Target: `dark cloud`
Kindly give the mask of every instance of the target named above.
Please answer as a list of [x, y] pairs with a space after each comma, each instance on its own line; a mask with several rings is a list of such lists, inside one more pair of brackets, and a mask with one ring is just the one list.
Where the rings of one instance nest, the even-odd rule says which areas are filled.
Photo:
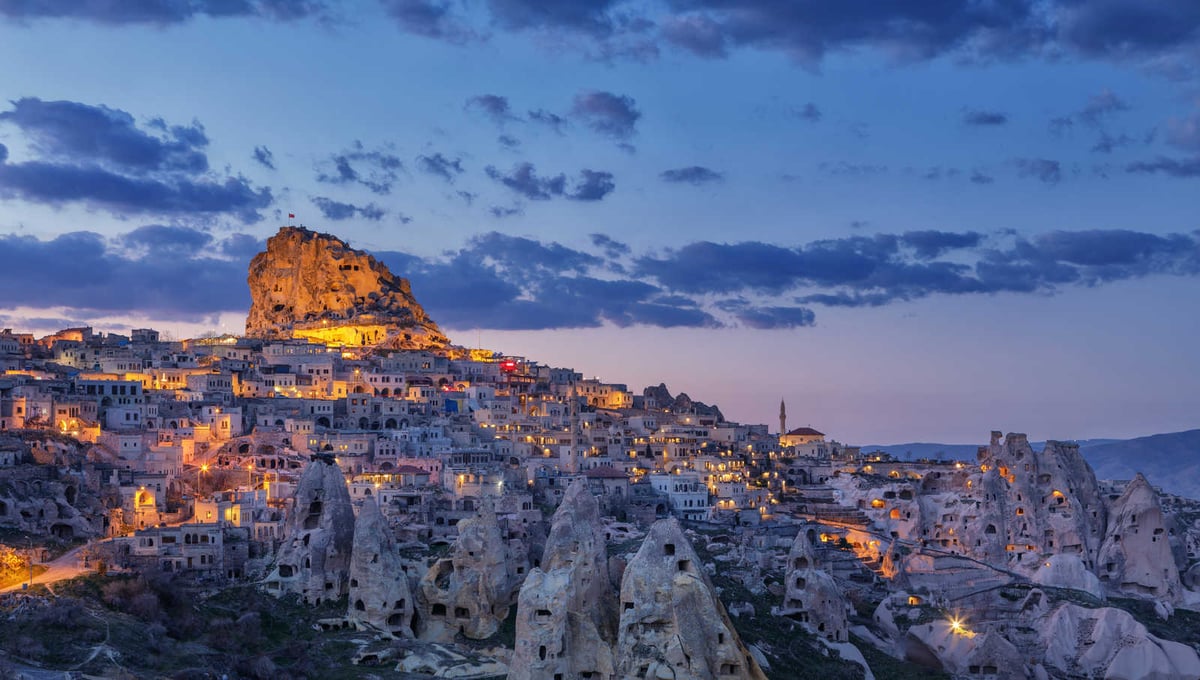
[[206, 232], [187, 227], [159, 225], [148, 225], [136, 229], [123, 235], [117, 239], [117, 243], [131, 249], [158, 256], [180, 256], [191, 257], [214, 241], [212, 235]]
[[502, 125], [510, 121], [516, 120], [512, 113], [508, 98], [500, 95], [490, 94], [484, 94], [471, 97], [464, 106], [466, 110], [480, 111], [498, 125]]
[[1200, 177], [1200, 156], [1182, 160], [1161, 156], [1151, 161], [1144, 161], [1132, 163], [1126, 166], [1126, 171], [1130, 173], [1153, 174], [1162, 173], [1169, 176], [1180, 178]]
[[209, 141], [202, 125], [195, 121], [188, 125], [172, 125], [160, 118], [152, 118], [139, 125], [134, 116], [124, 110], [69, 101], [46, 101], [35, 98], [23, 98], [12, 102], [12, 110], [0, 111], [0, 124], [15, 127], [25, 139], [32, 158], [23, 162], [9, 162], [7, 151], [0, 153], [0, 197], [53, 205], [80, 203], [122, 215], [153, 214], [229, 214], [251, 223], [261, 219], [260, 211], [271, 204], [272, 196], [269, 188], [256, 188], [242, 176], [222, 178], [210, 170], [205, 150]]
[[983, 185], [994, 183], [994, 178], [977, 169], [972, 171], [969, 178], [972, 183]]
[[517, 164], [507, 173], [503, 173], [493, 166], [486, 166], [485, 171], [488, 176], [529, 200], [548, 200], [555, 197], [565, 197], [569, 199], [583, 201], [599, 201], [616, 188], [611, 173], [586, 169], [581, 170], [579, 180], [568, 186], [566, 176], [562, 174], [546, 177], [539, 177], [533, 164], [526, 162]]
[[488, 209], [488, 213], [494, 217], [500, 219], [524, 214], [523, 208], [519, 205], [514, 205], [512, 206], [493, 206]]
[[793, 115], [803, 120], [814, 123], [818, 122], [822, 119], [823, 115], [820, 109], [814, 104], [810, 102], [806, 104], [801, 108], [793, 111]]
[[163, 25], [183, 23], [199, 17], [225, 18], [230, 17], [253, 17], [287, 21], [313, 16], [322, 17], [328, 14], [327, 3], [316, 0], [190, 0], [183, 2], [176, 0], [142, 0], [134, 1], [58, 0], [50, 2], [25, 2], [21, 0], [0, 0], [0, 16], [16, 20], [41, 19], [79, 19], [105, 24], [148, 24]]
[[430, 156], [422, 155], [417, 157], [417, 162], [418, 168], [430, 174], [440, 177], [448, 182], [453, 182], [456, 176], [464, 172], [460, 159], [457, 158], [452, 160], [447, 158], [440, 153], [435, 153]]
[[672, 183], [687, 183], [697, 186], [708, 183], [720, 182], [724, 180], [724, 174], [702, 166], [689, 166], [687, 167], [668, 170], [660, 173], [660, 178], [664, 181]]
[[45, 241], [23, 235], [0, 235], [0, 308], [32, 307], [39, 308], [65, 307], [78, 317], [111, 314], [139, 314], [161, 319], [196, 321], [224, 311], [244, 311], [250, 302], [244, 279], [248, 260], [212, 257], [238, 248], [233, 242], [240, 234], [216, 243], [210, 234], [181, 227], [150, 226], [137, 229], [114, 240], [112, 248], [101, 235], [89, 232], [73, 232]]
[[1135, 141], [1132, 138], [1124, 134], [1112, 135], [1105, 131], [1101, 131], [1100, 137], [1090, 150], [1094, 152], [1105, 153], [1111, 153], [1114, 149], [1130, 145]]
[[573, 103], [571, 114], [581, 120], [589, 127], [598, 133], [623, 141], [630, 139], [636, 133], [636, 124], [641, 116], [632, 97], [602, 91], [589, 91], [577, 94]]
[[[977, 233], [928, 230], [822, 240], [794, 246], [755, 242], [729, 244], [694, 242], [659, 255], [634, 255], [628, 246], [600, 233], [589, 236], [590, 252], [559, 243], [492, 232], [470, 239], [463, 247], [430, 258], [396, 251], [375, 255], [412, 281], [415, 296], [446, 329], [529, 329], [643, 325], [702, 328], [735, 325], [766, 330], [813, 326], [816, 318], [810, 306], [875, 307], [937, 295], [1053, 294], [1068, 286], [1092, 286], [1149, 276], [1200, 276], [1200, 234], [1157, 234], [1127, 230], [1054, 231], [1026, 238], [1012, 232], [984, 237]], [[18, 307], [68, 308], [70, 315], [140, 313], [163, 318], [196, 319], [246, 308], [245, 265], [263, 242], [242, 233], [219, 239], [208, 232], [177, 226], [150, 224], [108, 241], [96, 234], [77, 232], [46, 241], [18, 235], [0, 236], [0, 310]], [[611, 267], [617, 258], [632, 260], [628, 271]]]
[[479, 37], [464, 21], [452, 11], [452, 4], [447, 0], [380, 0], [386, 11], [403, 31], [430, 38], [437, 39], [456, 44], [463, 44]]
[[609, 14], [613, 7], [619, 4], [620, 0], [559, 0], [555, 2], [545, 2], [541, 0], [487, 0], [494, 20], [504, 27], [511, 29], [568, 29], [601, 37], [611, 34], [617, 24]]
[[998, 111], [982, 110], [973, 110], [969, 109], [963, 111], [962, 117], [965, 124], [973, 126], [998, 126], [1006, 124], [1008, 120], [1007, 114]]
[[69, 101], [45, 101], [35, 98], [23, 98], [12, 102], [12, 111], [0, 112], [0, 121], [14, 125], [19, 128], [39, 155], [47, 159], [96, 164], [115, 171], [139, 174], [170, 172], [196, 174], [208, 171], [208, 161], [203, 149], [209, 144], [203, 128], [197, 121], [188, 126], [170, 126], [160, 119], [153, 119], [147, 125], [151, 131], [139, 129], [132, 115], [124, 111]]
[[1081, 0], [1060, 0], [1052, 5], [1053, 11], [1049, 19], [1055, 23], [1061, 43], [1088, 56], [1113, 57], [1132, 57], [1160, 54], [1181, 48], [1195, 47], [1200, 30], [1200, 6], [1190, 0], [1165, 0], [1149, 3], [1132, 0], [1107, 0], [1100, 2]]
[[497, 139], [499, 144], [507, 149], [512, 150], [518, 148], [521, 144], [520, 140], [513, 136], [506, 134], [502, 134]]
[[261, 221], [260, 211], [273, 203], [269, 188], [255, 189], [245, 177], [228, 178], [223, 181], [174, 177], [155, 178], [125, 176], [93, 166], [80, 166], [32, 161], [24, 163], [5, 163], [0, 160], [0, 198], [16, 198], [35, 203], [55, 205], [77, 202], [95, 206], [123, 215], [152, 213], [167, 214], [224, 213], [234, 215], [247, 222]]
[[983, 236], [976, 232], [955, 233], [932, 230], [908, 231], [900, 236], [900, 241], [905, 245], [913, 249], [917, 257], [921, 259], [931, 259], [939, 257], [948, 251], [961, 249], [974, 248], [981, 243]]
[[253, 151], [252, 158], [261, 165], [272, 170], [276, 169], [273, 154], [266, 146], [256, 146]]
[[318, 167], [316, 180], [321, 183], [334, 184], [358, 184], [378, 195], [388, 195], [398, 179], [398, 173], [404, 168], [400, 158], [388, 149], [367, 150], [361, 141], [355, 140], [349, 149], [332, 155]]
[[1060, 162], [1055, 160], [1031, 158], [1021, 158], [1014, 161], [1019, 176], [1035, 178], [1044, 183], [1055, 185], [1062, 180], [1062, 171]]
[[1077, 120], [1091, 126], [1098, 126], [1107, 118], [1116, 113], [1130, 109], [1128, 104], [1114, 93], [1107, 89], [1091, 97], [1085, 107], [1075, 115]]
[[886, 166], [862, 163], [853, 163], [845, 161], [837, 162], [823, 162], [818, 165], [817, 169], [822, 173], [833, 176], [844, 176], [861, 177], [872, 176], [886, 173], [888, 169]]
[[532, 122], [538, 123], [552, 129], [555, 133], [562, 134], [563, 128], [569, 124], [567, 120], [561, 116], [545, 110], [540, 109], [536, 110], [532, 110], [528, 112], [528, 119]]
[[334, 221], [341, 221], [358, 216], [368, 220], [379, 221], [386, 215], [386, 211], [372, 202], [364, 206], [359, 206], [349, 203], [339, 202], [329, 198], [317, 196], [311, 199], [312, 204], [317, 207], [325, 218]]
[[610, 259], [616, 259], [631, 253], [631, 248], [624, 242], [618, 241], [607, 235], [600, 233], [594, 233], [589, 235], [591, 242], [594, 246], [603, 250], [606, 256]]

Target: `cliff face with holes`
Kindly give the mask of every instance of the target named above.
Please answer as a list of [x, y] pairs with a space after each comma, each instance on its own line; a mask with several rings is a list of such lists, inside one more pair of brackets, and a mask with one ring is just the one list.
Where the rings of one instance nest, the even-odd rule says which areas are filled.
[[272, 339], [305, 338], [331, 345], [403, 349], [445, 348], [450, 342], [413, 296], [409, 281], [391, 273], [387, 267], [368, 254], [352, 248], [336, 237], [296, 227], [284, 227], [267, 241], [267, 248], [252, 259], [247, 280], [253, 301], [245, 324], [247, 336]]

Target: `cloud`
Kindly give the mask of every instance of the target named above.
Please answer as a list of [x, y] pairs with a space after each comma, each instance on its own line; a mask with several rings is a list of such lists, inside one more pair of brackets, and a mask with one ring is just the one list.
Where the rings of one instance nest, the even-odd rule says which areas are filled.
[[458, 158], [451, 160], [447, 158], [440, 153], [435, 153], [431, 156], [422, 155], [417, 158], [418, 168], [430, 174], [440, 177], [446, 181], [452, 183], [457, 175], [462, 174], [464, 170], [461, 164], [461, 159]]
[[[1154, 233], [1129, 230], [1054, 231], [1030, 236], [925, 230], [827, 239], [800, 244], [691, 242], [659, 254], [641, 253], [603, 233], [589, 235], [587, 250], [556, 242], [489, 232], [469, 239], [462, 247], [431, 257], [395, 251], [374, 253], [397, 273], [410, 279], [417, 299], [444, 328], [534, 329], [645, 325], [664, 327], [794, 329], [816, 324], [815, 307], [875, 307], [942, 295], [1054, 294], [1068, 287], [1090, 287], [1149, 276], [1200, 276], [1200, 233]], [[223, 237], [179, 225], [146, 225], [109, 240], [95, 233], [76, 232], [45, 241], [15, 234], [0, 237], [0, 310], [20, 308], [68, 309], [67, 316], [82, 318], [98, 314], [142, 314], [159, 318], [198, 319], [245, 309], [249, 302], [243, 281], [248, 261], [264, 244], [246, 233]]]
[[550, 128], [557, 134], [562, 134], [563, 128], [569, 125], [569, 122], [563, 117], [548, 111], [541, 109], [528, 111], [528, 118], [531, 122], [535, 122]]
[[486, 166], [485, 171], [488, 176], [529, 200], [548, 200], [555, 197], [561, 197], [581, 201], [596, 201], [601, 200], [615, 189], [615, 183], [611, 173], [586, 169], [581, 170], [579, 180], [568, 186], [566, 176], [562, 174], [546, 177], [539, 177], [532, 163], [524, 162], [516, 165], [507, 173], [503, 173], [493, 166]]
[[519, 139], [511, 135], [503, 134], [497, 137], [498, 143], [505, 148], [511, 150], [515, 149], [520, 146], [521, 143]]
[[426, 37], [445, 41], [454, 44], [464, 44], [480, 37], [464, 20], [453, 13], [451, 3], [446, 0], [380, 0], [388, 14], [403, 31]]
[[1185, 150], [1200, 152], [1200, 104], [1196, 110], [1186, 117], [1173, 117], [1167, 121], [1167, 141], [1172, 145]]
[[961, 249], [974, 248], [982, 242], [984, 236], [976, 232], [957, 233], [932, 230], [907, 231], [900, 236], [901, 243], [913, 249], [917, 257], [921, 259], [931, 259], [939, 257], [948, 251]]
[[490, 94], [484, 94], [471, 97], [463, 107], [467, 110], [473, 110], [481, 112], [498, 125], [502, 125], [510, 121], [517, 120], [512, 111], [508, 98], [500, 95]]
[[362, 207], [349, 203], [339, 202], [329, 198], [317, 196], [311, 199], [312, 204], [317, 207], [325, 218], [334, 221], [340, 221], [352, 218], [356, 215], [368, 220], [379, 221], [386, 215], [386, 211], [372, 202]]
[[322, 183], [339, 185], [348, 184], [358, 184], [378, 195], [388, 195], [398, 179], [398, 174], [403, 168], [403, 164], [399, 157], [385, 147], [375, 150], [367, 150], [361, 141], [355, 140], [349, 149], [333, 154], [318, 166], [316, 180]]
[[1061, 181], [1062, 177], [1061, 164], [1056, 160], [1033, 158], [1019, 158], [1014, 161], [1017, 167], [1018, 175], [1022, 177], [1030, 177], [1035, 178], [1044, 183], [1055, 185]]
[[671, 183], [686, 183], [698, 186], [708, 183], [720, 182], [724, 180], [724, 174], [702, 166], [689, 166], [665, 171], [659, 174], [662, 180]]
[[74, 232], [46, 240], [13, 234], [0, 235], [0, 310], [21, 307], [44, 308], [65, 308], [78, 317], [112, 314], [141, 314], [163, 319], [196, 321], [224, 311], [244, 311], [250, 304], [244, 281], [248, 259], [230, 259], [224, 254], [245, 244], [240, 234], [218, 241], [208, 233], [184, 227], [149, 225], [108, 241], [96, 232]]
[[34, 97], [13, 101], [11, 110], [0, 112], [0, 125], [15, 126], [26, 142], [31, 159], [12, 163], [6, 148], [0, 155], [0, 197], [56, 206], [77, 202], [122, 216], [145, 214], [229, 214], [251, 223], [261, 219], [260, 211], [273, 203], [269, 188], [257, 188], [243, 177], [221, 176], [211, 171], [205, 150], [209, 141], [202, 125], [195, 121], [188, 125], [173, 125], [154, 117], [139, 126], [133, 115], [123, 110], [69, 101], [45, 101]]
[[845, 161], [837, 162], [822, 162], [817, 166], [818, 171], [831, 176], [840, 176], [863, 177], [879, 175], [886, 173], [888, 169], [887, 166], [862, 163], [853, 163]]
[[994, 178], [977, 169], [972, 171], [969, 178], [972, 183], [983, 185], [994, 183]]
[[972, 126], [998, 126], [1006, 124], [1008, 120], [1007, 114], [998, 111], [982, 110], [973, 110], [969, 109], [963, 111], [962, 115], [964, 124]]
[[1102, 153], [1111, 153], [1114, 149], [1132, 144], [1134, 140], [1126, 134], [1112, 135], [1105, 131], [1101, 131], [1101, 136], [1093, 146], [1090, 151]]
[[1151, 174], [1162, 173], [1171, 177], [1182, 178], [1200, 177], [1200, 156], [1182, 160], [1160, 156], [1154, 160], [1148, 161], [1135, 162], [1126, 166], [1126, 171], [1130, 173]]
[[23, 98], [12, 102], [13, 110], [0, 112], [0, 121], [12, 124], [19, 128], [39, 155], [48, 159], [95, 163], [110, 169], [141, 174], [156, 172], [180, 172], [195, 174], [208, 171], [208, 162], [203, 150], [209, 142], [202, 126], [195, 121], [189, 126], [169, 126], [159, 118], [147, 123], [152, 132], [138, 128], [131, 114], [120, 110], [68, 101], [46, 101], [36, 98]]
[[821, 110], [814, 104], [810, 102], [805, 104], [802, 108], [793, 111], [793, 115], [803, 120], [813, 123], [819, 122], [823, 116]]
[[0, 17], [16, 20], [45, 19], [70, 19], [85, 20], [103, 24], [144, 24], [163, 25], [184, 23], [199, 17], [223, 18], [232, 17], [251, 17], [282, 21], [298, 20], [307, 17], [325, 17], [328, 12], [327, 3], [315, 0], [191, 0], [184, 2], [169, 0], [146, 0], [135, 2], [110, 2], [83, 0], [71, 0], [56, 2], [22, 2], [18, 0], [0, 0]]
[[1099, 126], [1105, 119], [1118, 112], [1129, 110], [1128, 104], [1110, 90], [1105, 89], [1100, 93], [1091, 97], [1085, 107], [1076, 114], [1076, 119], [1088, 125]]
[[642, 117], [634, 99], [628, 96], [602, 91], [589, 91], [576, 94], [570, 114], [581, 120], [593, 131], [620, 141], [627, 141], [635, 134], [637, 121]]
[[276, 169], [273, 154], [266, 146], [256, 146], [253, 151], [252, 158], [261, 165], [272, 170]]

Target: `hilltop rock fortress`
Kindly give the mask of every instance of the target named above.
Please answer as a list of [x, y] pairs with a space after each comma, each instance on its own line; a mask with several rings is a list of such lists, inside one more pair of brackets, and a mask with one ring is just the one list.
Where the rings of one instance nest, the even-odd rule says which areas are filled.
[[296, 227], [284, 227], [267, 241], [267, 248], [252, 259], [247, 280], [253, 301], [245, 324], [247, 336], [270, 339], [305, 338], [331, 345], [401, 349], [442, 349], [450, 342], [413, 296], [409, 281], [391, 273], [387, 267], [368, 254], [350, 247], [337, 237]]

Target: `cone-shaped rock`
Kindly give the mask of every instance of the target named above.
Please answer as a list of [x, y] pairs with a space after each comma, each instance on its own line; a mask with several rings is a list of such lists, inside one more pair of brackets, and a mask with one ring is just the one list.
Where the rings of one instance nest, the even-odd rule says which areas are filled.
[[622, 581], [616, 676], [620, 678], [691, 678], [697, 680], [765, 679], [765, 675], [741, 642], [677, 521], [670, 518], [657, 521], [651, 528], [642, 546], [626, 568]]
[[516, 645], [509, 674], [511, 680], [552, 680], [556, 677], [608, 679], [613, 675], [612, 647], [616, 636], [616, 603], [609, 576], [607, 555], [598, 504], [583, 480], [577, 480], [569, 486], [555, 515], [539, 568], [532, 570], [521, 589], [518, 601]]
[[354, 514], [343, 473], [332, 460], [317, 459], [307, 465], [297, 485], [293, 506], [286, 521], [283, 543], [280, 548], [275, 568], [267, 580], [268, 588], [280, 594], [293, 592], [299, 594], [306, 602], [317, 604], [323, 600], [336, 599], [345, 594], [354, 536]]
[[398, 637], [412, 637], [411, 623], [414, 603], [410, 592], [408, 578], [392, 540], [390, 529], [375, 500], [370, 497], [364, 501], [355, 522], [353, 550], [350, 566], [349, 599], [350, 605], [348, 616], [350, 621], [387, 631]]
[[1127, 486], [1122, 496], [1113, 503], [1106, 539], [1101, 549], [1097, 571], [1102, 582], [1114, 589], [1162, 599], [1174, 603], [1180, 599], [1181, 587], [1178, 571], [1169, 543], [1169, 535], [1158, 495], [1140, 473]]
[[353, 346], [380, 346], [399, 349], [441, 348], [448, 345], [448, 340], [415, 299], [408, 281], [393, 274], [372, 256], [352, 248], [336, 237], [296, 227], [284, 227], [267, 241], [267, 249], [254, 257], [250, 265], [248, 279], [252, 302], [246, 322], [246, 334], [251, 337], [272, 338], [304, 337], [330, 344]]
[[483, 639], [493, 635], [507, 616], [513, 600], [514, 576], [509, 571], [516, 565], [510, 565], [507, 545], [490, 502], [484, 502], [479, 515], [458, 522], [459, 534], [450, 557], [438, 560], [419, 583], [420, 613], [418, 636], [423, 640], [450, 642], [459, 631], [468, 638]]
[[834, 642], [848, 642], [847, 604], [837, 584], [829, 573], [819, 568], [810, 542], [805, 532], [801, 531], [793, 543], [788, 559], [788, 569], [784, 605], [780, 613], [800, 621], [813, 633]]

